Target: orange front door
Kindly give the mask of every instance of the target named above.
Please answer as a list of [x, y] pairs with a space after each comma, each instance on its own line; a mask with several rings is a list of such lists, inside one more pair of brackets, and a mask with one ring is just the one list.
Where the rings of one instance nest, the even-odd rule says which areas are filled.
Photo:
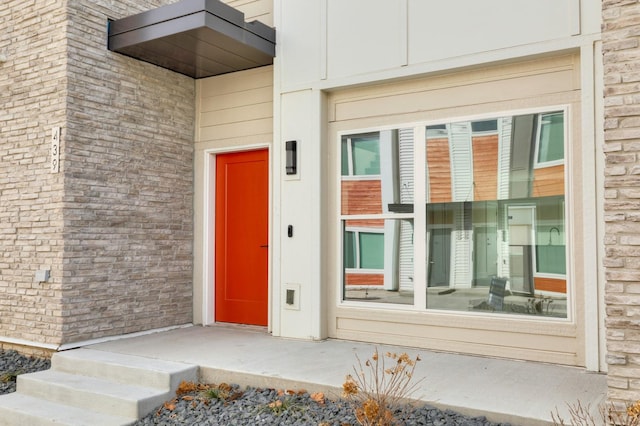
[[215, 321], [226, 322], [259, 325], [267, 325], [268, 313], [268, 150], [261, 150], [217, 155], [216, 160], [215, 235]]

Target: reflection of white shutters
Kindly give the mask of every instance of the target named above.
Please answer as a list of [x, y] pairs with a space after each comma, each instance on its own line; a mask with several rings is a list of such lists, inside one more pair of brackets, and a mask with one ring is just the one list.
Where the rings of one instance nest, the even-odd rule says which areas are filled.
[[[498, 187], [497, 198], [500, 200], [508, 199], [509, 195], [511, 138], [512, 128], [512, 117], [504, 117], [498, 120], [498, 130], [499, 134], [498, 151]], [[499, 212], [502, 217], [498, 219], [499, 225], [503, 228], [498, 230], [498, 269], [497, 274], [502, 277], [509, 277], [509, 241], [508, 228], [506, 224], [505, 212]]]
[[467, 288], [471, 286], [471, 252], [472, 230], [464, 230], [464, 221], [465, 223], [463, 203], [454, 204], [454, 230], [452, 233], [452, 251], [453, 255], [452, 266], [452, 287], [459, 288]]
[[[473, 160], [471, 130], [471, 122], [462, 122], [449, 124], [449, 134], [451, 165], [452, 195], [453, 202], [473, 201]], [[454, 276], [452, 282], [456, 288], [465, 288], [471, 286], [471, 276], [470, 272], [471, 260], [470, 254], [471, 230], [464, 230], [465, 222], [463, 203], [454, 206], [454, 228], [452, 239], [453, 266], [452, 271]]]
[[473, 162], [472, 153], [471, 126], [471, 122], [462, 122], [449, 124], [449, 134], [451, 165], [452, 195], [452, 201], [473, 201]]
[[497, 199], [509, 199], [509, 182], [510, 160], [511, 140], [512, 118], [510, 117], [498, 119], [498, 130], [499, 134], [498, 151], [498, 184]]
[[414, 158], [413, 147], [413, 128], [407, 129], [399, 129], [399, 151], [400, 183], [400, 203], [413, 203], [414, 178], [413, 167]]
[[[400, 203], [407, 204], [413, 203], [414, 180], [413, 162], [414, 164], [414, 153], [413, 128], [400, 129], [398, 133], [399, 145], [399, 165]], [[399, 260], [400, 290], [413, 291], [413, 286], [414, 267], [413, 262], [413, 221], [401, 220], [400, 225]]]
[[413, 263], [413, 222], [408, 220], [400, 220], [400, 244], [399, 248], [400, 264], [400, 290], [413, 291], [414, 264]]

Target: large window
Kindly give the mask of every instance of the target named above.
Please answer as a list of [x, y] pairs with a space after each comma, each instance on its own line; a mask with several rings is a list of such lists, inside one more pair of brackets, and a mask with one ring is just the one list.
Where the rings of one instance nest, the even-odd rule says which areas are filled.
[[[342, 296], [345, 301], [364, 301], [368, 303], [421, 304], [414, 308], [492, 313], [533, 315], [566, 318], [568, 296], [566, 254], [565, 171], [566, 115], [563, 109], [526, 114], [503, 114], [478, 120], [454, 120], [396, 129], [341, 136], [341, 208], [343, 264]], [[423, 262], [414, 261], [414, 251], [426, 254]], [[420, 235], [414, 235], [416, 221], [420, 221]], [[416, 283], [414, 277], [425, 277]]]

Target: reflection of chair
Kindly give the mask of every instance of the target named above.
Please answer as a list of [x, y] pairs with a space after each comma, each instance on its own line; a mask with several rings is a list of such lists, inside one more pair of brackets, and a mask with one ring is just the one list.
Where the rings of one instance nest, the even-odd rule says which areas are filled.
[[507, 278], [501, 278], [495, 276], [491, 277], [488, 297], [485, 299], [474, 299], [469, 301], [469, 310], [475, 310], [502, 311], [504, 310], [504, 298], [508, 293], [506, 289]]
[[501, 311], [503, 310], [507, 279], [493, 276], [491, 280], [488, 298], [487, 303], [495, 310]]

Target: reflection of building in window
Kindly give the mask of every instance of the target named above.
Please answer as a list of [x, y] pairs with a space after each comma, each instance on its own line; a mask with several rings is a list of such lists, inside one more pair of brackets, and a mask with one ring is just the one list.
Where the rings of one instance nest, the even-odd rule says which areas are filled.
[[[368, 286], [377, 286], [389, 291], [413, 291], [413, 227], [411, 221], [384, 218], [383, 215], [390, 213], [390, 206], [407, 205], [413, 201], [413, 129], [392, 130], [346, 136], [341, 139], [341, 210], [344, 221], [344, 288]], [[411, 217], [411, 213], [404, 215]]]
[[363, 230], [350, 230], [347, 228], [344, 233], [344, 257], [345, 279], [347, 285], [383, 285], [384, 273], [384, 234], [382, 229], [377, 230], [377, 232], [371, 232], [371, 229]]
[[[414, 268], [422, 269], [427, 288], [441, 289], [436, 294], [457, 297], [466, 289], [486, 291], [495, 277], [505, 278], [507, 297], [524, 297], [524, 309], [532, 296], [566, 298], [565, 172], [564, 157], [565, 129], [564, 111], [548, 112], [428, 125], [424, 130], [425, 138], [424, 185], [414, 185], [415, 148], [412, 128], [345, 136], [342, 140], [341, 212], [344, 228], [344, 258], [345, 287], [364, 281], [351, 278], [352, 274], [379, 271], [377, 277], [370, 276], [367, 285], [383, 286], [387, 290], [414, 291]], [[414, 227], [414, 199], [426, 201], [426, 263], [417, 266], [413, 261]], [[466, 309], [467, 306], [436, 302], [428, 292], [427, 306], [439, 309]], [[376, 258], [376, 263], [362, 263], [362, 256]], [[416, 186], [426, 191], [419, 197], [414, 192]]]
[[377, 132], [376, 134], [345, 138], [342, 142], [342, 176], [367, 176], [380, 174], [380, 163], [379, 140]]
[[[469, 122], [458, 122], [426, 127], [427, 222], [428, 246], [427, 279], [429, 287], [447, 286], [458, 289], [488, 286], [494, 276], [508, 277], [511, 291], [528, 294], [543, 290], [566, 294], [564, 228], [564, 112], [552, 112]], [[541, 246], [539, 233], [548, 232], [552, 228], [556, 239]]]
[[384, 282], [384, 259], [375, 254], [384, 253], [384, 222], [374, 216], [382, 213], [382, 192], [380, 154], [380, 133], [367, 134], [345, 137], [342, 141], [341, 167], [342, 171], [342, 206], [343, 214], [352, 215], [374, 215], [373, 217], [346, 221], [344, 236], [344, 253], [345, 285], [365, 285], [382, 286]]
[[564, 160], [564, 114], [561, 112], [553, 112], [555, 113], [541, 114], [538, 115], [538, 134], [536, 148], [536, 167], [546, 167], [559, 164], [563, 164]]

